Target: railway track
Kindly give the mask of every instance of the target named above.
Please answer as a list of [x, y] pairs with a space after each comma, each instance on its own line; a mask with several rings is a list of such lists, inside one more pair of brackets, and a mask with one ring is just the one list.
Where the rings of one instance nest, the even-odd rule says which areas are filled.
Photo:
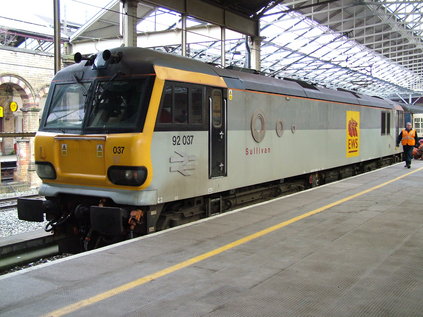
[[20, 198], [28, 198], [39, 197], [39, 195], [33, 194], [34, 195], [29, 195], [12, 197], [0, 199], [0, 211], [5, 210], [7, 210], [11, 208], [16, 208], [17, 206], [17, 199]]
[[54, 256], [59, 254], [59, 244], [65, 242], [67, 238], [64, 236], [55, 236], [51, 233], [47, 233], [43, 230], [38, 230], [38, 231], [12, 236], [1, 241], [0, 242], [0, 274], [6, 273], [9, 269], [48, 257]]

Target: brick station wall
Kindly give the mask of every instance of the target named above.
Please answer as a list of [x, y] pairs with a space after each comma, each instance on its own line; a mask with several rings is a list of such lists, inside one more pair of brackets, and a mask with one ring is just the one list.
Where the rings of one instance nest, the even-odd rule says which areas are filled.
[[[35, 52], [12, 48], [2, 47], [0, 50], [0, 105], [4, 110], [3, 125], [3, 132], [33, 132], [38, 130], [40, 111], [44, 104], [45, 98], [47, 94], [49, 86], [54, 74], [54, 59], [52, 55], [44, 54], [40, 54]], [[36, 185], [39, 181], [36, 176], [34, 177], [33, 165], [34, 158], [33, 139], [11, 138], [3, 138], [0, 142], [0, 151], [4, 156], [13, 153], [16, 149], [17, 161], [17, 169], [15, 173], [15, 180], [29, 183]], [[9, 105], [11, 101], [16, 101], [20, 109], [15, 112], [10, 112]]]
[[44, 93], [42, 90], [49, 85], [54, 74], [54, 60], [52, 55], [43, 55], [28, 51], [18, 50], [13, 50], [5, 48], [0, 48], [0, 76], [4, 74], [12, 74], [21, 77], [29, 83], [37, 97], [40, 93]]

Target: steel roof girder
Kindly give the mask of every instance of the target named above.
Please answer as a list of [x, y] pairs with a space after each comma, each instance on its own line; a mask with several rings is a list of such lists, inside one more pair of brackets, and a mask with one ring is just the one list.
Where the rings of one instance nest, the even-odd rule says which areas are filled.
[[[415, 45], [414, 41], [410, 41], [410, 37], [404, 38], [404, 37], [401, 33], [395, 30], [392, 30], [390, 27], [383, 23], [378, 23], [380, 24], [370, 26], [358, 27], [354, 30], [354, 34], [355, 35], [350, 38], [357, 39], [365, 37], [378, 36], [380, 36], [390, 34], [399, 34], [403, 40], [406, 40]], [[375, 32], [375, 27], [377, 26], [385, 26], [389, 28], [390, 29], [382, 29], [379, 31]], [[413, 39], [417, 40], [420, 38], [414, 35], [413, 34]], [[352, 29], [347, 32], [349, 32], [353, 31], [353, 29]], [[369, 31], [371, 33], [366, 33]], [[373, 30], [372, 32], [372, 28], [373, 26]], [[356, 32], [359, 31], [361, 32]]]
[[[423, 50], [414, 46], [414, 45], [407, 42], [401, 42], [394, 38], [394, 39], [381, 40], [373, 42], [374, 43], [369, 43], [367, 44], [372, 45], [375, 47], [379, 49], [383, 49], [388, 50], [393, 52], [410, 51], [410, 50], [417, 51], [421, 51]], [[394, 49], [396, 50], [391, 50]]]
[[373, 0], [369, 0], [370, 4], [366, 3], [367, 7], [376, 15], [381, 19], [381, 21], [389, 25], [393, 31], [400, 33], [403, 37], [407, 39], [412, 43], [421, 48], [423, 48], [421, 37], [420, 39], [406, 29], [406, 22], [397, 22], [394, 15], [392, 14], [384, 7], [376, 6], [372, 4], [376, 2]]
[[[359, 15], [362, 14], [368, 15], [365, 9], [359, 10], [357, 13], [357, 9], [364, 6], [362, 4], [358, 5], [355, 4], [342, 6], [334, 6], [340, 2], [335, 2], [331, 4], [331, 7], [324, 10], [318, 11], [306, 12], [300, 11], [302, 15], [306, 16], [307, 17], [317, 17], [321, 15], [322, 17], [326, 15], [331, 12], [336, 13], [335, 16], [339, 14], [342, 15], [342, 11], [349, 16], [351, 17], [346, 18], [349, 20], [354, 17], [354, 18], [358, 18], [363, 17]], [[353, 8], [354, 8], [354, 12], [352, 13], [346, 10]], [[371, 16], [370, 14], [369, 17]]]
[[[392, 33], [381, 32], [373, 35], [366, 34], [362, 34], [358, 36], [354, 36], [352, 39], [357, 41], [369, 38], [370, 37], [374, 37], [376, 38], [372, 41], [367, 40], [366, 43], [370, 45], [382, 42], [393, 41], [401, 41], [407, 45], [412, 45], [415, 49], [415, 45], [405, 41], [403, 37], [397, 33], [391, 32]], [[400, 44], [403, 45], [405, 44]]]
[[423, 61], [421, 58], [421, 54], [420, 57], [416, 55], [417, 56], [411, 57], [407, 57], [406, 60], [401, 61], [397, 61], [402, 59], [402, 57], [394, 57], [392, 58], [397, 60], [394, 62], [400, 63], [403, 65], [405, 64], [410, 66], [419, 65], [423, 65]]
[[[286, 71], [289, 71], [291, 69], [287, 68], [286, 67], [286, 66], [290, 67], [288, 66], [290, 65], [286, 65], [285, 66]], [[311, 62], [308, 62], [308, 65], [311, 65]], [[276, 64], [272, 65], [275, 66], [275, 65]]]
[[[405, 64], [407, 67], [418, 66], [423, 65], [423, 62], [421, 58], [415, 57], [413, 58], [408, 59], [405, 61], [401, 62], [402, 63], [400, 64], [404, 66]], [[397, 63], [401, 63], [399, 62], [397, 62]]]
[[167, 8], [192, 17], [236, 31], [251, 36], [259, 36], [259, 24], [258, 20], [251, 19], [240, 14], [237, 14], [222, 7], [219, 7], [205, 1], [191, 0], [144, 0], [142, 1], [153, 5]]
[[[407, 58], [415, 56], [420, 56], [420, 60], [423, 54], [421, 50], [420, 51], [421, 52], [416, 52], [414, 51], [419, 51], [418, 49], [409, 49], [395, 50], [391, 50], [388, 52], [383, 52], [388, 48], [383, 48], [385, 49], [381, 49], [383, 55], [388, 54], [390, 59], [401, 57], [399, 58]], [[396, 46], [392, 46], [391, 49], [394, 48], [396, 48]]]
[[419, 0], [400, 0], [396, 1], [384, 0], [379, 0], [378, 2], [382, 4], [421, 4], [421, 1]]
[[390, 26], [385, 23], [381, 21], [378, 21], [371, 24], [363, 22], [362, 20], [362, 23], [357, 24], [350, 28], [344, 30], [345, 33], [349, 33], [353, 32], [357, 37], [357, 34], [362, 34], [359, 32], [371, 31], [372, 29], [374, 33], [376, 29], [382, 29], [383, 32], [394, 32], [399, 33], [391, 28]]

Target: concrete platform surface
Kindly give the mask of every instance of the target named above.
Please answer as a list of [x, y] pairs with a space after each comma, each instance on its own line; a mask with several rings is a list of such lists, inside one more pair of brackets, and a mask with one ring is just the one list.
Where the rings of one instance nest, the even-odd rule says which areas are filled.
[[225, 316], [423, 316], [423, 162], [417, 160], [409, 170], [400, 164], [276, 200], [156, 234], [62, 260], [57, 263], [0, 277], [0, 316], [7, 316]]

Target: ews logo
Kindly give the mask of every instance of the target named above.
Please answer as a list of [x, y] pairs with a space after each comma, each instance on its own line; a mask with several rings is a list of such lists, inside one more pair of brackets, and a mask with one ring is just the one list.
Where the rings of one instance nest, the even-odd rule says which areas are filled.
[[357, 129], [358, 125], [357, 121], [353, 120], [355, 119], [350, 119], [348, 123], [348, 133], [350, 137], [358, 137], [358, 133]]
[[347, 111], [346, 114], [346, 157], [353, 157], [359, 155], [360, 141], [360, 112], [356, 111]]

